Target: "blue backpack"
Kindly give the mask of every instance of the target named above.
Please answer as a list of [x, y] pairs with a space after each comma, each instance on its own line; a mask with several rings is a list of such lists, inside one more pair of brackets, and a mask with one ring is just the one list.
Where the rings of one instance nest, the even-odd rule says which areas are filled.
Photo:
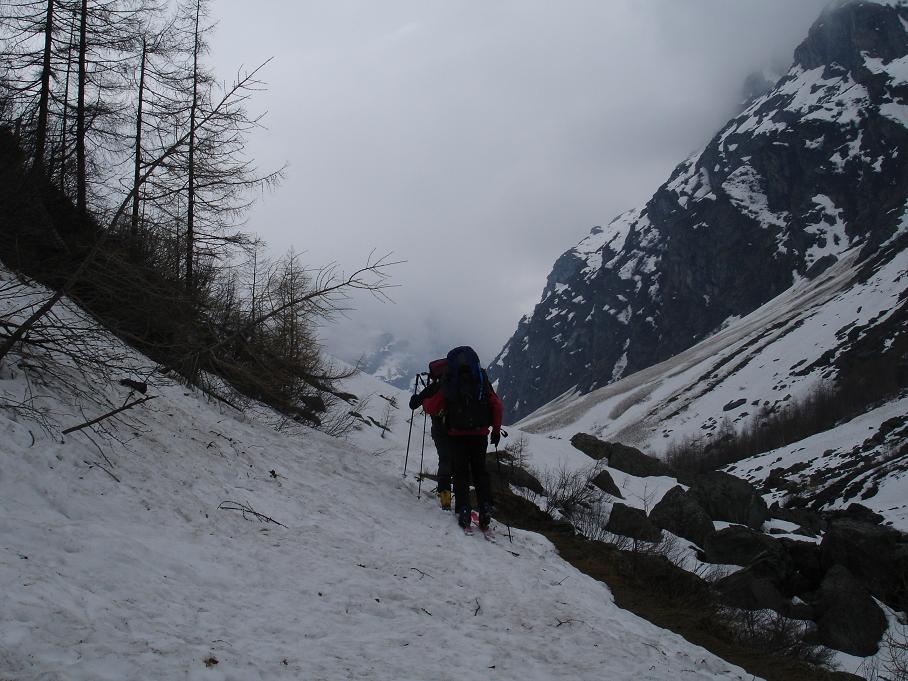
[[447, 370], [443, 385], [445, 404], [445, 424], [448, 430], [467, 431], [479, 430], [492, 426], [492, 413], [490, 395], [492, 390], [485, 371], [481, 366], [477, 353], [470, 346], [461, 346], [451, 350], [447, 356]]

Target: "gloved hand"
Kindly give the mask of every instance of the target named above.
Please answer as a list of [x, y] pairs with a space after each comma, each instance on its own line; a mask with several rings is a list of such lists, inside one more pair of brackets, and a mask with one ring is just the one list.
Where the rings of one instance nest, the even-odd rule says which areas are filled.
[[499, 430], [493, 430], [490, 436], [490, 441], [492, 445], [497, 447], [500, 441], [501, 434]]
[[421, 394], [415, 394], [410, 397], [409, 403], [409, 407], [411, 411], [416, 409], [422, 405], [423, 399]]

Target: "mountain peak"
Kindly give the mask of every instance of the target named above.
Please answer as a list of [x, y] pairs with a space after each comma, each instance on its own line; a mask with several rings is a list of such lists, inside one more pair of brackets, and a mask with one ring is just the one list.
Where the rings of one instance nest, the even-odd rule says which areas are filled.
[[783, 292], [819, 276], [857, 244], [866, 259], [908, 228], [908, 2], [854, 2], [838, 3], [823, 13], [797, 51], [788, 73], [732, 120], [702, 150], [680, 164], [645, 205], [622, 214], [604, 228], [598, 227], [556, 261], [534, 313], [521, 323], [491, 368], [512, 420], [520, 418], [567, 391], [585, 393], [671, 357], [720, 329], [727, 320], [744, 316]]
[[807, 37], [795, 50], [795, 63], [808, 70], [822, 66], [839, 66], [850, 71], [863, 70], [865, 55], [888, 61], [905, 56], [906, 32], [908, 28], [908, 3], [903, 0], [878, 1], [856, 0], [845, 0], [831, 5], [812, 26]]

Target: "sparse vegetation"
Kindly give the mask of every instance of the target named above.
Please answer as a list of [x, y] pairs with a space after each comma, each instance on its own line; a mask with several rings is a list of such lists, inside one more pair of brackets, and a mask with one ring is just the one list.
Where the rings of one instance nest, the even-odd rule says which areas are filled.
[[[386, 287], [387, 258], [369, 258], [359, 270], [346, 274], [335, 266], [307, 267], [294, 252], [275, 261], [262, 257], [260, 241], [240, 229], [253, 191], [275, 186], [282, 171], [259, 172], [243, 153], [248, 133], [261, 122], [246, 109], [262, 86], [258, 68], [238, 74], [232, 83], [220, 85], [204, 64], [209, 26], [205, 20], [206, 0], [186, 0], [168, 18], [155, 2], [55, 3], [36, 0], [12, 0], [0, 20], [0, 259], [20, 276], [32, 278], [54, 291], [44, 300], [17, 301], [17, 290], [0, 289], [6, 307], [0, 322], [0, 361], [13, 349], [37, 359], [40, 351], [67, 357], [77, 365], [98, 362], [85, 329], [62, 323], [53, 308], [67, 295], [110, 330], [156, 362], [161, 369], [225, 401], [237, 401], [230, 391], [267, 404], [292, 421], [318, 426], [336, 398], [335, 383], [347, 373], [335, 371], [324, 358], [314, 336], [314, 324], [344, 309], [350, 290], [366, 290], [381, 298]], [[333, 416], [327, 429], [335, 430], [340, 422]]]
[[880, 653], [874, 658], [866, 662], [859, 671], [867, 681], [908, 681], [908, 623], [902, 622], [891, 626], [884, 636], [880, 648]]
[[754, 649], [764, 651], [768, 654], [788, 658], [802, 660], [814, 665], [828, 666], [831, 662], [835, 652], [825, 647], [808, 643], [804, 640], [809, 626], [803, 621], [791, 619], [773, 611], [754, 611], [726, 608], [718, 608], [717, 614], [721, 622], [733, 635], [735, 641]]
[[524, 434], [520, 434], [517, 438], [507, 444], [502, 451], [502, 458], [511, 465], [519, 468], [528, 469], [528, 456], [529, 442], [527, 438]]
[[540, 482], [546, 491], [544, 511], [550, 515], [557, 514], [571, 520], [584, 518], [597, 503], [602, 493], [590, 482], [596, 474], [589, 469], [571, 470], [563, 463], [558, 467], [546, 471], [542, 474]]
[[667, 449], [666, 460], [676, 470], [688, 473], [699, 473], [720, 468], [728, 464], [793, 443], [833, 426], [842, 419], [853, 415], [853, 405], [844, 404], [841, 398], [841, 391], [832, 384], [824, 383], [817, 386], [802, 400], [793, 400], [774, 407], [765, 405], [739, 430], [728, 418], [724, 419], [715, 432], [708, 437], [687, 438], [674, 443]]

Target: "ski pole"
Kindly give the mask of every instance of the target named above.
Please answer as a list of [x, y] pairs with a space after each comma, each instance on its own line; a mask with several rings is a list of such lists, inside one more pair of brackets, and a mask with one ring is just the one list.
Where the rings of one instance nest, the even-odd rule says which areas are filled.
[[421, 499], [421, 486], [423, 478], [423, 464], [425, 444], [427, 416], [424, 412], [424, 424], [422, 440], [422, 444], [420, 460], [420, 466], [418, 486], [418, 500]]
[[[502, 475], [501, 468], [500, 456], [497, 443], [495, 446], [496, 457], [498, 468], [499, 475], [499, 479], [503, 486], [506, 484], [506, 483]], [[505, 524], [508, 530], [509, 543], [513, 543], [513, 540], [510, 525], [506, 522]]]
[[[411, 410], [411, 415], [409, 431], [408, 438], [403, 475], [404, 479], [406, 476], [407, 469], [410, 444], [411, 440], [413, 423], [413, 419], [415, 414], [415, 409]], [[420, 375], [418, 372], [414, 383], [414, 395], [417, 392]]]

